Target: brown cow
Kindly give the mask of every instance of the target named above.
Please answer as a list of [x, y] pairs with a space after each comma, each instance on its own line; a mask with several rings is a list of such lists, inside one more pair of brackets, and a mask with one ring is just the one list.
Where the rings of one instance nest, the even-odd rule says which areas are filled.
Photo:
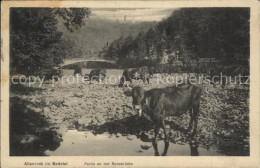
[[132, 92], [133, 104], [133, 108], [138, 111], [139, 115], [145, 117], [145, 118], [154, 122], [155, 126], [154, 133], [155, 131], [155, 136], [153, 140], [153, 144], [155, 151], [155, 155], [157, 156], [159, 155], [157, 145], [157, 137], [160, 127], [163, 128], [165, 136], [165, 146], [164, 151], [161, 155], [166, 156], [169, 145], [168, 133], [167, 135], [164, 121], [167, 116], [178, 116], [189, 111], [191, 117], [190, 122], [188, 128], [188, 132], [190, 132], [192, 128], [194, 122], [194, 127], [192, 135], [193, 138], [197, 131], [198, 118], [199, 114], [200, 100], [202, 89], [201, 85], [196, 85], [188, 83], [190, 84], [181, 85], [181, 87], [174, 87], [158, 88], [150, 90], [145, 92], [142, 87], [138, 86], [133, 88]]
[[94, 79], [95, 80], [96, 80], [100, 82], [105, 79], [106, 75], [106, 69], [93, 69], [90, 73], [89, 75], [85, 75], [85, 80], [89, 80], [90, 81], [90, 85]]
[[74, 76], [76, 76], [76, 74], [82, 75], [82, 67], [78, 65], [77, 65], [74, 70]]
[[149, 68], [145, 66], [143, 67], [142, 67], [130, 70], [126, 69], [123, 73], [122, 78], [121, 76], [119, 87], [125, 86], [124, 85], [125, 81], [130, 81], [128, 82], [132, 83], [132, 79], [139, 80], [140, 78], [143, 82], [144, 84], [147, 80], [148, 85], [150, 83], [149, 79], [150, 77]]

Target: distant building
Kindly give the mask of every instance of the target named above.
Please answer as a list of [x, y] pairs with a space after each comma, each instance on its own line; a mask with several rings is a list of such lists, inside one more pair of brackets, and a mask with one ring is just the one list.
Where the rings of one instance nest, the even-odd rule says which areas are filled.
[[[179, 55], [178, 53], [180, 52], [177, 51], [170, 54], [167, 54], [164, 52], [162, 59], [160, 63], [161, 64], [167, 64], [169, 63], [178, 65], [182, 64], [182, 61], [180, 61]], [[173, 59], [171, 62], [170, 59]]]
[[190, 65], [193, 67], [197, 67], [197, 66], [201, 67], [203, 66], [207, 67], [209, 66], [213, 66], [219, 63], [220, 61], [215, 58], [207, 58], [201, 57], [203, 58], [195, 59], [194, 59], [190, 61]]
[[161, 61], [160, 64], [165, 64], [169, 63], [169, 55], [165, 53], [164, 53]]

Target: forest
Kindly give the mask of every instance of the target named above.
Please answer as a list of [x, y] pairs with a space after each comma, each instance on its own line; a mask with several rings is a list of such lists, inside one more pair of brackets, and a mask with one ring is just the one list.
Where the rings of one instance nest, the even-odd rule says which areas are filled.
[[10, 13], [10, 68], [11, 74], [17, 73], [27, 75], [37, 75], [41, 74], [44, 75], [49, 69], [54, 67], [62, 63], [64, 59], [72, 55], [74, 55], [80, 52], [78, 48], [73, 41], [67, 40], [62, 39], [62, 32], [58, 31], [57, 26], [59, 19], [63, 25], [68, 31], [73, 32], [81, 27], [85, 24], [86, 18], [88, 18], [91, 12], [89, 8], [11, 8]]
[[178, 59], [184, 63], [191, 60], [196, 60], [200, 58], [215, 58], [224, 65], [237, 64], [248, 65], [249, 55], [249, 26], [250, 12], [249, 8], [182, 8], [178, 10], [174, 10], [172, 15], [158, 23], [154, 28], [150, 28], [147, 32], [141, 31], [135, 39], [131, 34], [125, 38], [121, 37], [113, 41], [110, 45], [103, 48], [104, 57], [118, 59], [118, 63], [123, 66], [131, 66], [143, 64], [150, 64], [155, 65], [161, 62], [162, 58], [166, 55], [168, 56], [168, 63], [172, 63]]
[[[116, 59], [121, 67], [137, 67], [143, 65], [154, 66], [161, 63], [162, 59], [167, 55], [167, 63], [173, 63], [177, 61], [187, 62], [201, 58], [213, 58], [224, 64], [230, 65], [231, 64], [248, 65], [249, 55], [249, 26], [250, 12], [249, 8], [183, 8], [173, 11], [171, 15], [159, 22], [134, 24], [119, 24], [122, 26], [108, 22], [96, 23], [90, 19], [91, 11], [89, 8], [12, 8], [10, 14], [10, 58], [11, 74], [18, 73], [28, 75], [43, 75], [51, 68], [60, 65], [67, 58], [75, 58], [84, 56], [93, 51], [95, 52], [94, 57], [103, 57], [109, 59]], [[101, 37], [94, 38], [102, 32], [107, 32], [103, 39]], [[99, 25], [100, 30], [95, 29], [95, 25]], [[94, 26], [89, 25], [84, 27], [86, 22]], [[91, 29], [93, 33], [88, 33]], [[109, 30], [105, 31], [105, 27]], [[76, 31], [81, 33], [74, 33]]]

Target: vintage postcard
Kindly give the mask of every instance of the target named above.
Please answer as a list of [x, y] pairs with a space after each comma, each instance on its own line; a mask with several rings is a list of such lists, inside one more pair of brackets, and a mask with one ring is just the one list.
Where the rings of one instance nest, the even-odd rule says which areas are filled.
[[259, 50], [259, 1], [254, 0], [206, 1], [192, 0], [154, 1], [1, 1], [1, 167], [7, 168], [28, 167], [73, 167], [96, 168], [105, 167], [109, 168], [158, 167], [246, 167], [255, 168], [260, 166], [259, 152]]

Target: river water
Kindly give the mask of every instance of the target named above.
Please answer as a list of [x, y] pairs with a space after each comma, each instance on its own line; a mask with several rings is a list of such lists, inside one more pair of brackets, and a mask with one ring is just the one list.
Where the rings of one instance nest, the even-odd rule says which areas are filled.
[[[94, 135], [92, 132], [88, 131], [66, 130], [68, 131], [63, 135], [63, 140], [58, 148], [54, 151], [47, 150], [45, 153], [46, 155], [55, 156], [154, 156], [154, 150], [151, 142], [144, 142], [139, 139], [133, 135], [131, 139], [126, 136], [111, 135], [107, 133], [100, 134]], [[206, 148], [194, 144], [192, 145], [186, 143], [178, 144], [170, 143], [170, 146], [168, 150], [168, 156], [188, 156], [192, 155], [209, 156], [219, 156], [224, 155], [214, 147]], [[164, 141], [158, 141], [158, 148], [160, 153], [162, 153], [164, 148]]]

